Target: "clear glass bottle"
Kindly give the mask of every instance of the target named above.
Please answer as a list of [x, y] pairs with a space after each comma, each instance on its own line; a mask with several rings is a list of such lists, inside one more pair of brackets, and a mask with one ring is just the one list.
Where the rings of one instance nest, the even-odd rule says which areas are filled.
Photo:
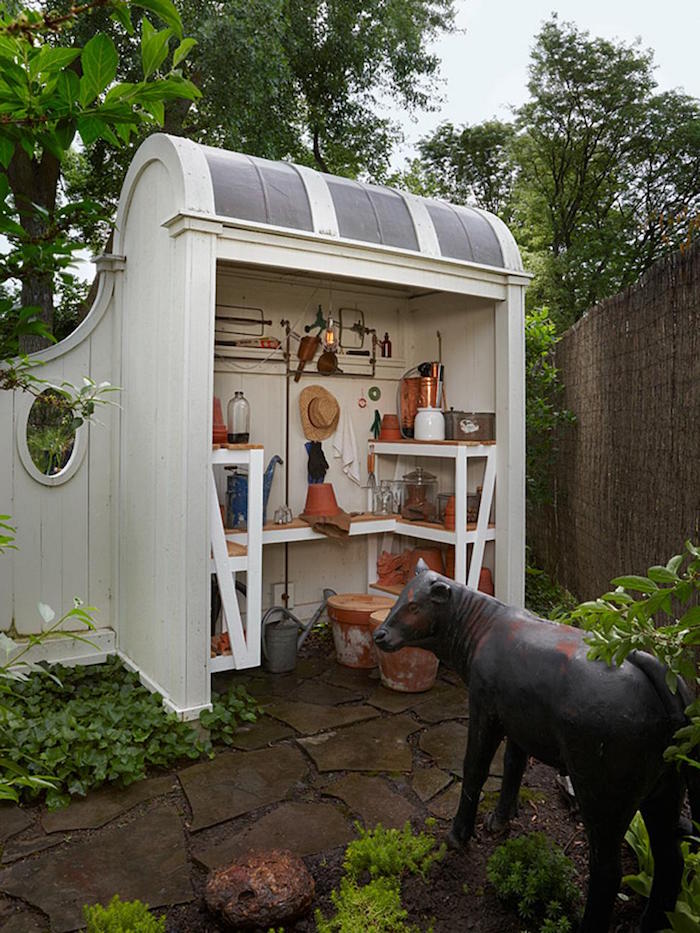
[[248, 444], [250, 435], [250, 406], [242, 391], [236, 391], [232, 399], [228, 402], [227, 411], [227, 429], [228, 443], [237, 444]]

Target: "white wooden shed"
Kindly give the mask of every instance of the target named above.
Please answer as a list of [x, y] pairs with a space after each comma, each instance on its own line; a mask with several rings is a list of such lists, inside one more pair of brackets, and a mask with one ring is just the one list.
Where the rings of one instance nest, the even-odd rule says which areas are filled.
[[[482, 559], [493, 571], [498, 598], [521, 606], [524, 581], [524, 292], [529, 280], [510, 232], [498, 218], [486, 212], [322, 174], [300, 166], [252, 158], [157, 133], [140, 147], [128, 172], [119, 203], [113, 253], [98, 259], [99, 292], [89, 315], [70, 337], [41, 353], [43, 379], [80, 381], [84, 375], [121, 386], [120, 407], [100, 413], [101, 425], [80, 428], [69, 463], [61, 473], [46, 477], [35, 468], [25, 443], [30, 396], [0, 394], [0, 510], [13, 514], [19, 549], [0, 559], [0, 629], [21, 636], [40, 630], [39, 600], [65, 612], [76, 595], [100, 610], [91, 646], [69, 640], [58, 640], [47, 648], [50, 658], [73, 661], [119, 653], [182, 717], [193, 717], [209, 704], [211, 669], [259, 664], [259, 614], [272, 603], [274, 585], [293, 586], [295, 613], [310, 616], [324, 586], [347, 592], [371, 592], [377, 550], [397, 535], [456, 546], [456, 577], [473, 583]], [[358, 516], [345, 543], [329, 542], [306, 526], [263, 526], [257, 488], [263, 463], [276, 453], [284, 458], [272, 485], [267, 517], [287, 499], [295, 516], [304, 508], [307, 465], [297, 397], [304, 386], [316, 382], [331, 390], [353, 425], [363, 478], [373, 410], [395, 412], [398, 378], [421, 361], [437, 359], [439, 330], [449, 403], [460, 410], [496, 412], [496, 444], [489, 446], [376, 444], [382, 475], [391, 476], [420, 461], [440, 476], [441, 488], [464, 502], [468, 490], [495, 478], [494, 510], [481, 509], [478, 528], [458, 523], [454, 532]], [[363, 312], [366, 326], [391, 336], [394, 354], [373, 364], [364, 356], [342, 355], [342, 374], [321, 376], [312, 362], [295, 384], [296, 346], [287, 360], [285, 319], [297, 333], [312, 322], [319, 303], [327, 311]], [[226, 662], [210, 658], [210, 597], [212, 554], [232, 572], [248, 580], [247, 616], [232, 637], [235, 652]], [[228, 534], [234, 556], [228, 555], [211, 490], [216, 464], [249, 463], [251, 488], [247, 534]], [[240, 388], [251, 403], [251, 443], [265, 449], [212, 450], [212, 396], [226, 402]], [[217, 319], [230, 307], [263, 314], [267, 335], [282, 340], [281, 349], [229, 346], [217, 338]], [[325, 450], [337, 499], [345, 511], [365, 512], [367, 492], [346, 477], [328, 442]], [[382, 393], [378, 401], [359, 407], [371, 386]], [[465, 560], [472, 543], [471, 574]]]

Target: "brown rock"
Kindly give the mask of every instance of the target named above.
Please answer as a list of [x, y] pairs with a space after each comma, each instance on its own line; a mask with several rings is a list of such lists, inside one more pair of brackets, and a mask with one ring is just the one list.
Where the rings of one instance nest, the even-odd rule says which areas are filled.
[[244, 859], [212, 872], [208, 878], [205, 890], [205, 898], [208, 908], [232, 929], [251, 929], [259, 927], [265, 928], [292, 921], [308, 911], [313, 901], [315, 886], [314, 881], [300, 858], [287, 851], [274, 850], [251, 855]]

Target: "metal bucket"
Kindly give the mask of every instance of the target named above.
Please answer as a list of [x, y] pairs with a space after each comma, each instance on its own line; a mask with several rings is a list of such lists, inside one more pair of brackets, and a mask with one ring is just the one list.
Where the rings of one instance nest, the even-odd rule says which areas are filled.
[[290, 619], [282, 619], [275, 621], [270, 621], [264, 625], [262, 637], [263, 665], [268, 672], [275, 673], [284, 673], [293, 671], [296, 665], [298, 624]]

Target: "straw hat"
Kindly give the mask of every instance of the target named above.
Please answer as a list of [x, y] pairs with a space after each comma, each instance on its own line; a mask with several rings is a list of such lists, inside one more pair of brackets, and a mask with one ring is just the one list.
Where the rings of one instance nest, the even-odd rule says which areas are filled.
[[335, 432], [339, 420], [340, 408], [338, 403], [334, 396], [320, 385], [310, 385], [303, 389], [299, 398], [300, 413], [303, 431], [306, 438], [313, 441], [320, 441], [326, 439]]

